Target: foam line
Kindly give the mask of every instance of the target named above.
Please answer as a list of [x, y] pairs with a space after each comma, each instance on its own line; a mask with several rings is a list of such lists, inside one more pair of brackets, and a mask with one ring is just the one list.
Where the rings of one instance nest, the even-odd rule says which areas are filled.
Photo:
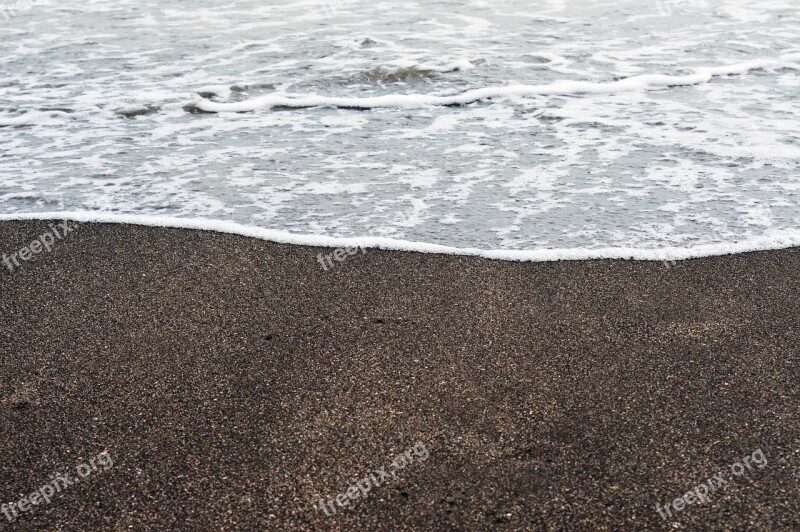
[[323, 106], [364, 109], [384, 107], [417, 108], [432, 106], [463, 105], [490, 98], [517, 96], [597, 94], [611, 94], [634, 91], [643, 91], [678, 86], [691, 86], [709, 82], [715, 77], [741, 74], [758, 69], [772, 69], [788, 67], [800, 69], [800, 52], [773, 59], [754, 60], [725, 66], [697, 68], [692, 74], [677, 76], [652, 74], [635, 76], [613, 82], [604, 83], [565, 80], [543, 85], [517, 85], [476, 89], [449, 96], [414, 94], [403, 95], [395, 94], [373, 97], [329, 97], [316, 95], [298, 96], [269, 95], [239, 102], [220, 103], [202, 99], [191, 102], [195, 107], [205, 112], [243, 112], [274, 107], [305, 108]]
[[484, 250], [476, 248], [460, 248], [380, 237], [366, 237], [344, 238], [316, 235], [303, 235], [220, 220], [143, 215], [119, 214], [79, 211], [75, 212], [60, 212], [0, 214], [0, 221], [25, 220], [69, 220], [79, 222], [116, 223], [146, 226], [203, 230], [240, 235], [279, 243], [336, 248], [360, 246], [367, 248], [441, 254], [476, 256], [498, 260], [535, 262], [569, 260], [610, 259], [657, 260], [681, 260], [738, 253], [782, 249], [800, 246], [800, 229], [773, 231], [766, 235], [728, 243], [702, 245], [688, 248], [668, 247], [653, 249], [645, 249], [614, 247], [595, 249], [579, 248], [523, 250]]

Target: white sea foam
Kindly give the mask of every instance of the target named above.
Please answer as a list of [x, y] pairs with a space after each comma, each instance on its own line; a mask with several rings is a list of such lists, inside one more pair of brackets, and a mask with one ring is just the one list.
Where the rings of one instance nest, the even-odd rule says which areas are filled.
[[66, 220], [88, 223], [111, 223], [211, 231], [245, 236], [278, 243], [331, 248], [360, 246], [365, 248], [438, 254], [474, 256], [497, 260], [532, 262], [602, 259], [644, 260], [649, 261], [682, 260], [749, 252], [789, 248], [800, 246], [800, 230], [789, 230], [773, 231], [762, 236], [729, 243], [678, 248], [643, 249], [618, 247], [592, 249], [586, 248], [524, 250], [461, 248], [373, 236], [342, 238], [319, 235], [305, 235], [244, 225], [222, 220], [183, 218], [160, 216], [118, 214], [91, 212], [47, 212], [39, 213], [0, 214], [0, 221], [29, 220]]

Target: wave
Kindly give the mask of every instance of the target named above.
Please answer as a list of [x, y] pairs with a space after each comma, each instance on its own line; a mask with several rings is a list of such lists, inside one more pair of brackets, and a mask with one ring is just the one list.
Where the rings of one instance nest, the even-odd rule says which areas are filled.
[[111, 223], [211, 231], [251, 237], [278, 243], [333, 248], [358, 246], [375, 249], [484, 257], [489, 259], [524, 262], [541, 262], [570, 260], [615, 259], [654, 261], [672, 261], [749, 252], [782, 249], [800, 246], [800, 229], [773, 230], [762, 236], [749, 238], [734, 242], [702, 245], [684, 248], [668, 247], [654, 249], [617, 247], [520, 250], [460, 248], [428, 243], [369, 236], [352, 238], [297, 234], [284, 231], [245, 225], [222, 220], [144, 215], [102, 213], [87, 211], [22, 213], [0, 215], [0, 221], [31, 220], [68, 220], [78, 222]]
[[609, 94], [634, 91], [642, 91], [680, 86], [691, 86], [709, 82], [716, 77], [742, 74], [758, 69], [800, 68], [800, 52], [782, 56], [776, 59], [760, 59], [725, 66], [696, 68], [693, 73], [685, 75], [667, 75], [651, 74], [635, 76], [607, 83], [565, 80], [543, 85], [517, 85], [476, 89], [449, 96], [440, 96], [421, 94], [394, 94], [372, 97], [331, 97], [315, 95], [300, 96], [269, 95], [238, 102], [220, 103], [204, 99], [188, 103], [185, 108], [214, 113], [225, 112], [244, 112], [273, 107], [294, 108], [305, 108], [327, 106], [344, 108], [367, 109], [385, 107], [410, 108], [463, 105], [492, 98], [546, 95]]
[[466, 60], [461, 60], [440, 64], [425, 64], [408, 66], [392, 69], [377, 67], [341, 79], [345, 80], [349, 83], [386, 83], [405, 82], [418, 80], [435, 79], [440, 74], [459, 72], [473, 69], [479, 65], [485, 64], [485, 60], [479, 59], [474, 61]]
[[381, 67], [377, 67], [354, 75], [346, 78], [349, 82], [364, 83], [387, 83], [404, 82], [423, 79], [431, 79], [436, 77], [437, 72], [432, 69], [425, 69], [414, 66], [390, 70]]

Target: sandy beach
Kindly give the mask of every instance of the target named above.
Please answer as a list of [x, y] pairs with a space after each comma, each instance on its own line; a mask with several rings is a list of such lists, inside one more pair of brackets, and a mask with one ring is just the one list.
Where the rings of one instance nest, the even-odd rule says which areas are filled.
[[[703, 528], [787, 530], [800, 528], [800, 250], [792, 249], [666, 263], [607, 260], [541, 263], [501, 262], [469, 257], [369, 250], [348, 256], [325, 271], [317, 257], [334, 250], [277, 244], [229, 234], [108, 224], [84, 224], [11, 272], [0, 268], [0, 503], [16, 502], [50, 481], [53, 473], [73, 470], [104, 452], [113, 462], [9, 520], [0, 513], [0, 529], [25, 530], [296, 529], [456, 529], [463, 530]], [[0, 222], [0, 253], [14, 253], [50, 229], [48, 222]], [[656, 507], [671, 503], [722, 470], [728, 478], [703, 501], [662, 517]], [[735, 474], [730, 466], [761, 450], [766, 464]], [[378, 482], [370, 474], [383, 468], [392, 476]], [[369, 490], [351, 490], [369, 477]]]

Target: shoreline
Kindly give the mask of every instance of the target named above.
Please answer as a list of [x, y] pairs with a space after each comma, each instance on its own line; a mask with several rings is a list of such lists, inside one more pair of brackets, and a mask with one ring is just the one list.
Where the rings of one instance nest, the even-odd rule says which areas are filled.
[[[604, 259], [552, 262], [512, 262], [467, 256], [370, 249], [319, 260], [337, 250], [274, 242], [226, 233], [136, 225], [84, 223], [10, 272], [0, 266], [0, 505], [19, 500], [48, 482], [53, 471], [70, 471], [107, 452], [114, 468], [88, 477], [7, 523], [9, 529], [209, 528], [310, 529], [419, 529], [664, 528], [668, 527], [790, 529], [800, 527], [800, 247], [694, 259], [674, 263]], [[0, 254], [14, 253], [49, 231], [51, 221], [0, 221]], [[700, 504], [675, 502], [727, 467], [728, 481]], [[733, 465], [750, 468], [734, 479]], [[657, 508], [673, 508], [666, 519]]]
[[337, 237], [292, 233], [287, 231], [240, 224], [235, 222], [202, 218], [185, 218], [166, 216], [101, 213], [90, 211], [0, 214], [0, 223], [13, 222], [73, 221], [83, 223], [124, 224], [156, 228], [197, 230], [248, 237], [278, 244], [291, 244], [300, 246], [337, 248], [354, 246], [383, 251], [396, 251], [463, 256], [514, 262], [541, 262], [605, 260], [675, 261], [747, 253], [759, 251], [774, 251], [800, 247], [800, 229], [787, 229], [769, 236], [762, 236], [729, 243], [705, 244], [685, 248], [667, 246], [653, 249], [614, 247], [592, 249], [586, 248], [570, 248], [521, 250], [462, 248], [430, 243], [372, 236], [352, 237]]

